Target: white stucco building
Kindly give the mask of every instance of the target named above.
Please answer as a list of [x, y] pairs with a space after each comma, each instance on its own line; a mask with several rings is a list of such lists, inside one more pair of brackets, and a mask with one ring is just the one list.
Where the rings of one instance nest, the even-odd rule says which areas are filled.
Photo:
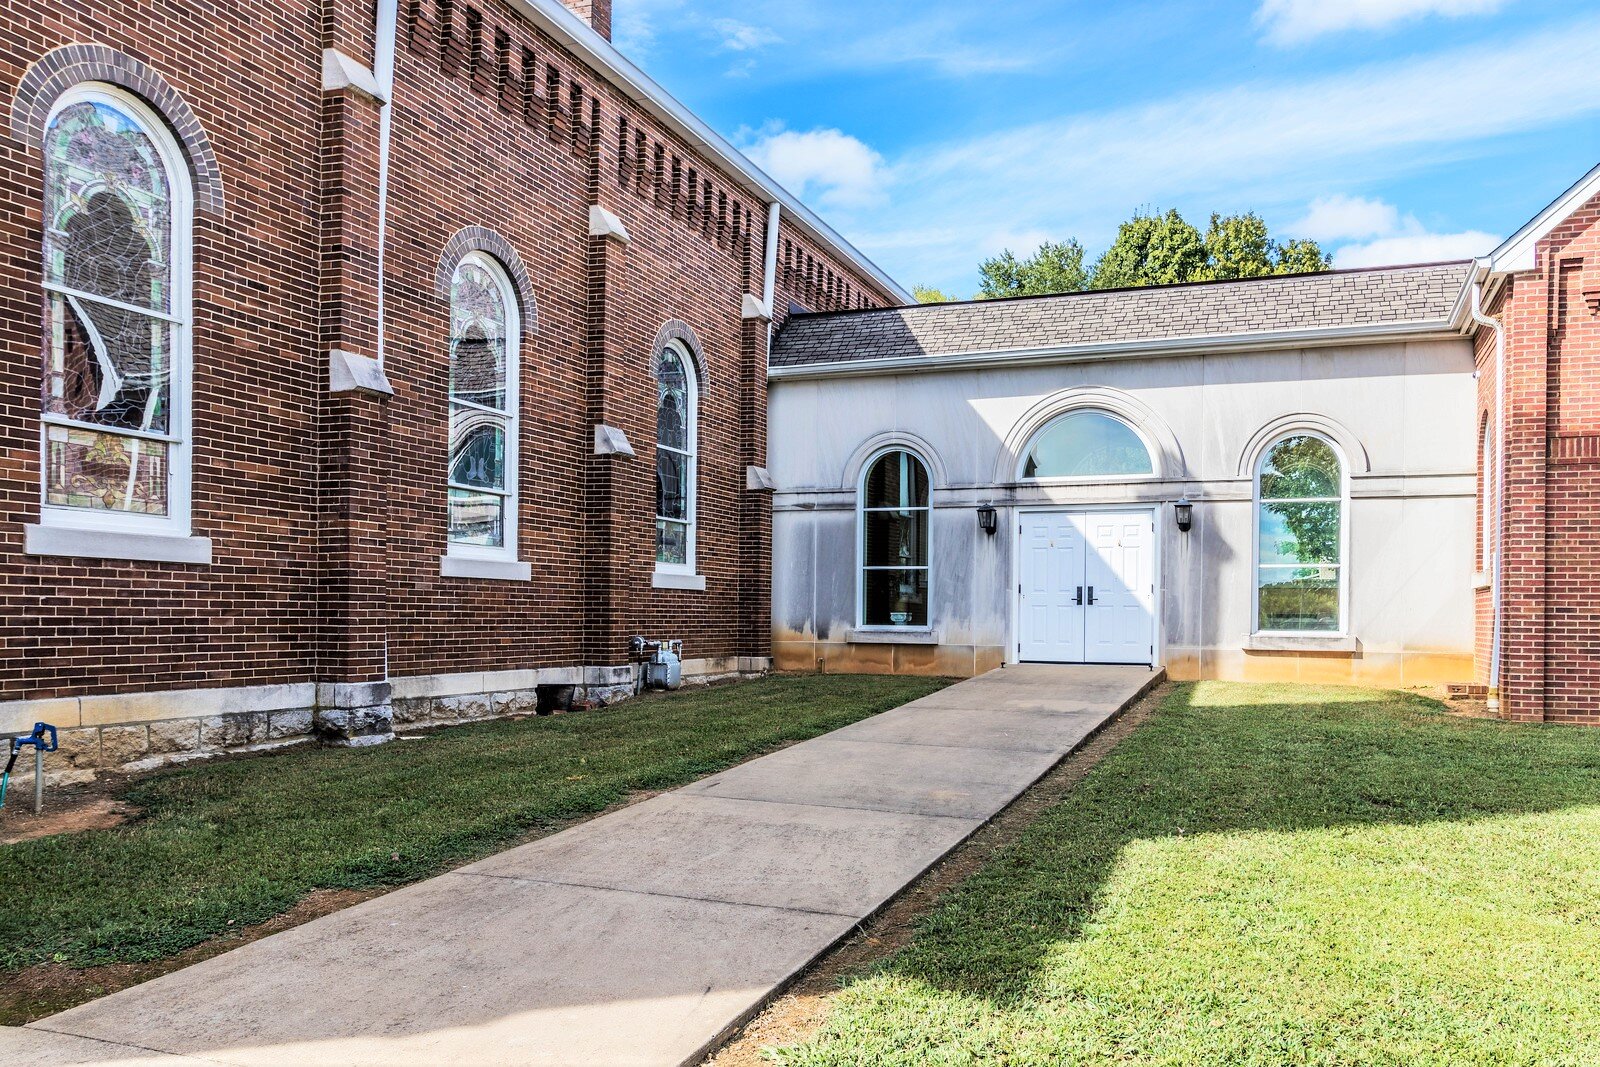
[[774, 654], [780, 668], [968, 674], [1019, 661], [1152, 663], [1176, 676], [1433, 684], [1472, 678], [1477, 446], [1473, 347], [1458, 303], [1470, 265], [1460, 263], [797, 317], [777, 337], [770, 374], [769, 459], [774, 482]]

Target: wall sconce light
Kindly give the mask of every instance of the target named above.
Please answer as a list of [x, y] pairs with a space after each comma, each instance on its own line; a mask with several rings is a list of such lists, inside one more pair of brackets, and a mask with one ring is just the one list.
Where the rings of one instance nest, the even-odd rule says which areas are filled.
[[986, 504], [978, 507], [977, 514], [979, 527], [986, 535], [993, 536], [998, 530], [998, 517], [996, 509], [992, 505]]
[[1174, 514], [1177, 528], [1180, 532], [1187, 533], [1191, 530], [1193, 523], [1193, 503], [1184, 495], [1174, 505]]

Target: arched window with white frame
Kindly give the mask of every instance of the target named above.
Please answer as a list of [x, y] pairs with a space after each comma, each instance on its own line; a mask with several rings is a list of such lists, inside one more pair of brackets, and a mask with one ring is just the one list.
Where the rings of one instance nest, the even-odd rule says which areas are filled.
[[450, 426], [448, 468], [449, 524], [449, 551], [452, 556], [496, 560], [516, 560], [517, 550], [520, 313], [516, 295], [503, 267], [492, 257], [475, 251], [462, 258], [452, 277], [450, 309]]
[[1114, 479], [1152, 477], [1156, 471], [1150, 449], [1141, 435], [1121, 418], [1099, 409], [1082, 408], [1067, 412], [1051, 420], [1033, 436], [1024, 450], [1017, 477], [1023, 480], [1078, 479]]
[[866, 464], [858, 492], [859, 524], [858, 625], [863, 628], [927, 628], [930, 624], [931, 557], [930, 546], [930, 482], [927, 465], [912, 452], [897, 448], [879, 453]]
[[1343, 461], [1333, 443], [1320, 435], [1302, 432], [1278, 439], [1263, 452], [1256, 469], [1256, 631], [1265, 633], [1344, 634], [1346, 626], [1347, 550], [1346, 510], [1347, 490]]
[[183, 535], [189, 533], [190, 465], [189, 449], [190, 315], [192, 195], [186, 163], [167, 124], [139, 99], [112, 86], [95, 83], [72, 88], [57, 99], [44, 128], [43, 250], [44, 328], [41, 420], [42, 522], [91, 529]]
[[657, 418], [656, 570], [664, 573], [693, 575], [696, 567], [697, 451], [698, 386], [692, 360], [680, 342], [675, 340], [664, 346], [658, 361], [657, 378], [658, 391]]

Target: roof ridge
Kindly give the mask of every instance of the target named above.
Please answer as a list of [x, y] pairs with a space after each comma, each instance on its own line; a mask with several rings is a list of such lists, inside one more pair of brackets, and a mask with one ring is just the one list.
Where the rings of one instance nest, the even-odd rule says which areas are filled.
[[833, 317], [855, 316], [976, 306], [1001, 306], [1033, 301], [1067, 300], [1094, 296], [1213, 288], [1369, 274], [1393, 273], [1448, 267], [1468, 267], [1475, 261], [1469, 258], [1414, 263], [1331, 269], [1320, 271], [1256, 276], [1248, 278], [1217, 279], [1069, 291], [1065, 292], [920, 303], [878, 308], [864, 308], [795, 312], [788, 321], [804, 320], [809, 321]]

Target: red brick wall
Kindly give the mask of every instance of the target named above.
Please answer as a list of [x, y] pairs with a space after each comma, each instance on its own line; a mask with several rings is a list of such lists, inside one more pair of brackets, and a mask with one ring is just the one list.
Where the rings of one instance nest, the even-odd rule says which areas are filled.
[[1596, 301], [1586, 294], [1600, 289], [1600, 197], [1573, 214], [1538, 245], [1535, 269], [1512, 277], [1498, 311], [1507, 329], [1508, 402], [1503, 703], [1505, 715], [1517, 719], [1600, 723], [1600, 525], [1594, 520], [1600, 500], [1600, 320]]
[[36, 149], [0, 133], [0, 169], [6, 189], [0, 224], [6, 267], [0, 282], [0, 698], [268, 683], [309, 678], [314, 658], [316, 538], [314, 417], [319, 366], [315, 357], [318, 276], [316, 198], [321, 107], [319, 11], [310, 4], [175, 4], [162, 0], [128, 0], [112, 8], [29, 0], [0, 10], [0, 114], [10, 115], [25, 70], [52, 49], [74, 42], [98, 42], [143, 60], [160, 72], [200, 119], [215, 152], [227, 198], [224, 218], [196, 213], [194, 237], [194, 528], [215, 540], [212, 567], [24, 557], [23, 525], [39, 521], [39, 412], [41, 321], [41, 160]]
[[[0, 233], [11, 268], [0, 282], [0, 633], [0, 699], [274, 682], [395, 676], [619, 661], [628, 634], [682, 637], [689, 657], [766, 654], [770, 515], [765, 499], [745, 491], [745, 466], [765, 464], [765, 325], [741, 320], [742, 293], [761, 295], [766, 206], [503, 4], [403, 0], [393, 119], [388, 226], [385, 354], [392, 399], [324, 395], [328, 347], [374, 356], [376, 106], [353, 92], [323, 98], [319, 76], [324, 43], [371, 63], [371, 0], [292, 5], [128, 3], [93, 18], [42, 0], [0, 14], [0, 107], [8, 110], [26, 67], [52, 47], [95, 40], [145, 60], [175, 87], [210, 137], [228, 197], [225, 219], [195, 221], [194, 531], [215, 540], [212, 566], [39, 559], [22, 555], [22, 525], [38, 520], [40, 165], [36, 150], [0, 135], [9, 206]], [[433, 284], [447, 241], [468, 225], [500, 234], [526, 264], [538, 321], [522, 342], [520, 557], [535, 564], [531, 584], [444, 578], [448, 304]], [[652, 340], [670, 318], [694, 328], [707, 370], [700, 407], [699, 556], [706, 592], [653, 590], [655, 386], [649, 372]], [[818, 309], [893, 302], [890, 295], [786, 224], [778, 300]], [[629, 246], [588, 238], [588, 205], [596, 199], [625, 221]], [[626, 431], [636, 458], [591, 456], [595, 416]]]

